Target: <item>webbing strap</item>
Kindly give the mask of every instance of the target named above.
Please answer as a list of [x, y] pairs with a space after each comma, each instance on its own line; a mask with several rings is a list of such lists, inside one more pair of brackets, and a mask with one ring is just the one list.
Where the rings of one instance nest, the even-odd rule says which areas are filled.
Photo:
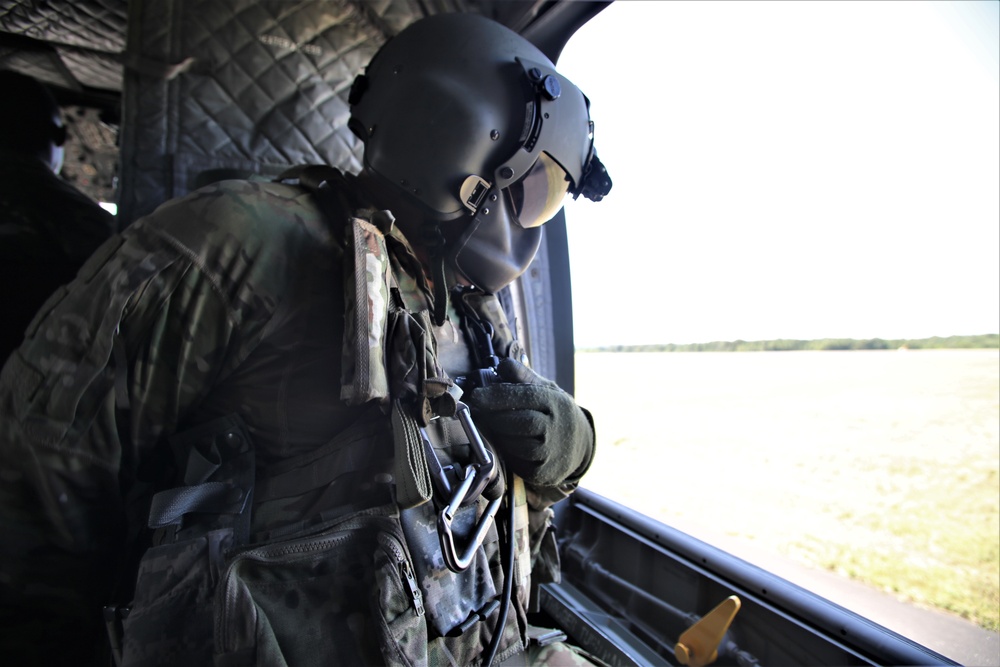
[[[190, 486], [200, 484], [209, 479], [221, 466], [222, 456], [215, 443], [211, 442], [201, 447], [195, 446], [189, 449], [185, 472], [183, 478], [183, 484]], [[201, 450], [207, 449], [208, 455]]]
[[245, 507], [247, 494], [237, 487], [221, 482], [207, 482], [201, 484], [170, 489], [156, 493], [152, 499], [148, 523], [149, 528], [156, 529], [181, 524], [185, 515], [192, 513], [233, 514], [240, 514]]
[[[364, 208], [350, 193], [356, 190], [340, 172], [324, 166], [293, 167], [278, 179], [297, 184], [312, 192], [331, 229], [345, 229], [345, 261], [353, 261], [353, 276], [348, 273], [345, 289], [345, 329], [340, 397], [351, 405], [391, 401], [395, 459], [393, 472], [399, 506], [406, 508], [424, 504], [434, 495], [420, 428], [427, 421], [414, 414], [412, 401], [441, 415], [452, 414], [460, 389], [444, 378], [437, 362], [429, 318], [439, 326], [445, 321], [449, 302], [444, 263], [444, 238], [437, 226], [429, 230], [423, 240], [432, 255], [433, 294], [421, 277], [422, 271], [410, 245], [395, 227], [391, 212]], [[395, 261], [404, 273], [409, 267], [417, 278], [417, 285], [431, 302], [433, 313], [409, 313], [398, 298], [399, 293]], [[404, 363], [392, 364], [400, 352]]]
[[395, 450], [395, 474], [397, 502], [404, 509], [418, 506], [430, 500], [433, 493], [426, 455], [417, 422], [397, 399], [393, 401], [392, 416], [393, 434]]
[[112, 351], [115, 368], [115, 375], [114, 384], [117, 415], [122, 418], [119, 424], [119, 428], [129, 429], [128, 413], [130, 409], [128, 369], [129, 370], [127, 354], [124, 341], [117, 326], [112, 341]]

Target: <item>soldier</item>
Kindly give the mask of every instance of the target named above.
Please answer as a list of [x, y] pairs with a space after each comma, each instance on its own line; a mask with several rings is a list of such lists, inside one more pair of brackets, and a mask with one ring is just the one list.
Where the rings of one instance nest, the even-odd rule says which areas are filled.
[[0, 305], [4, 312], [0, 329], [0, 363], [21, 343], [24, 331], [38, 309], [55, 289], [71, 280], [88, 256], [117, 230], [114, 217], [58, 176], [62, 166], [66, 133], [59, 108], [47, 88], [27, 75], [0, 70], [0, 89], [4, 93], [0, 101]]
[[472, 15], [446, 15], [420, 20], [386, 43], [351, 89], [351, 128], [365, 142], [364, 169], [357, 177], [320, 167], [294, 169], [277, 183], [224, 181], [162, 206], [92, 256], [62, 299], [52, 299], [0, 376], [0, 519], [4, 531], [0, 567], [5, 655], [18, 664], [88, 664], [108, 644], [118, 664], [487, 664], [516, 658], [527, 649], [532, 588], [557, 576], [548, 507], [575, 489], [594, 456], [593, 420], [567, 393], [531, 371], [494, 295], [524, 271], [538, 247], [542, 227], [570, 193], [600, 200], [611, 184], [595, 153], [587, 99], [529, 42], [492, 21]]

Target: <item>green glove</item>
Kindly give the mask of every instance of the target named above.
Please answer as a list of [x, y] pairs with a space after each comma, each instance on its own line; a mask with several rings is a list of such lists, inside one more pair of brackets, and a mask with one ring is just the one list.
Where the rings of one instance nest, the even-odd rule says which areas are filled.
[[527, 482], [539, 486], [557, 486], [567, 481], [576, 482], [585, 473], [591, 462], [594, 450], [594, 430], [591, 416], [574, 402], [573, 398], [554, 383], [539, 376], [526, 366], [512, 359], [503, 359], [497, 367], [500, 383], [476, 388], [462, 397], [469, 406], [476, 424], [510, 468]]

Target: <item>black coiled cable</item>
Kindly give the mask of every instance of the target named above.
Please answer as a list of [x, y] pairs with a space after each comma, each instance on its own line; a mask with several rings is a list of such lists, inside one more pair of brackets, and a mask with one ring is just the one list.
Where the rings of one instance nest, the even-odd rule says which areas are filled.
[[514, 561], [516, 553], [516, 541], [514, 533], [515, 513], [515, 502], [513, 473], [506, 471], [508, 520], [507, 527], [506, 561], [504, 565], [504, 582], [498, 620], [485, 657], [482, 663], [483, 667], [490, 667], [495, 657], [504, 631], [512, 594]]

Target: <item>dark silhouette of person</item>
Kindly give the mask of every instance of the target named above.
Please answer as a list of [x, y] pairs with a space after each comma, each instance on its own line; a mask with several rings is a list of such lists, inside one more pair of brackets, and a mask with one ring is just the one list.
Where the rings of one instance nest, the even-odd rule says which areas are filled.
[[0, 73], [0, 235], [0, 365], [21, 343], [26, 329], [40, 308], [54, 291], [71, 280], [88, 257], [118, 229], [115, 217], [57, 175], [62, 166], [66, 133], [59, 108], [50, 90], [31, 77], [5, 69]]

